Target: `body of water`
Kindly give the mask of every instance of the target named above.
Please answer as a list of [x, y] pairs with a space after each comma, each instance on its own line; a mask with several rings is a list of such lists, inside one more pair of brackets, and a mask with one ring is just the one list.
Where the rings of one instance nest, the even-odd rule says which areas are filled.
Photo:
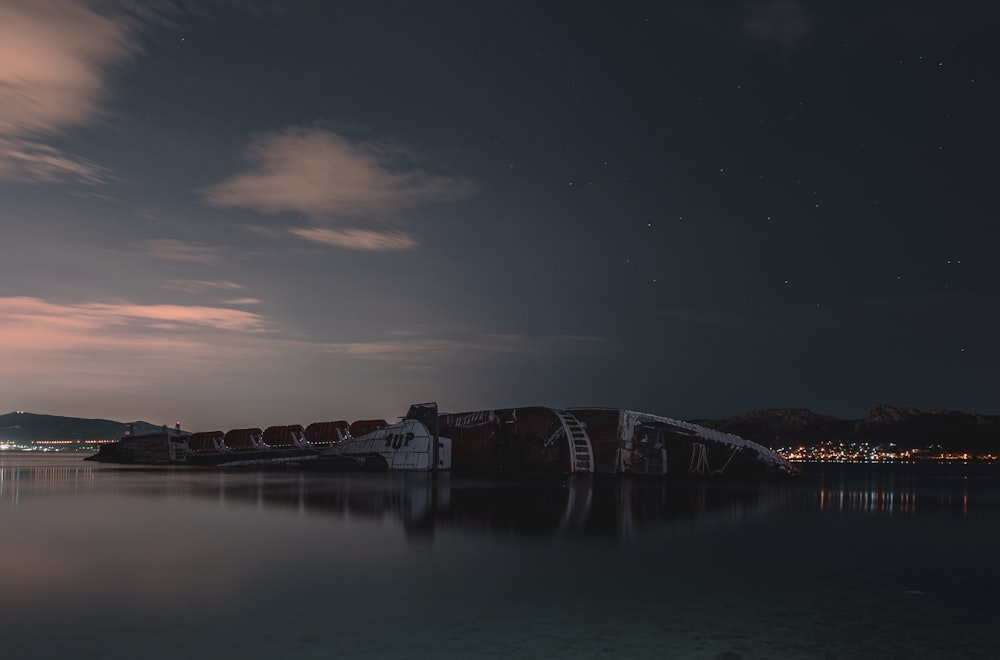
[[655, 479], [580, 478], [504, 481], [421, 475], [129, 468], [88, 462], [73, 454], [0, 453], [0, 654], [5, 658], [658, 658], [992, 658], [1000, 656], [1000, 635], [995, 628], [1000, 550], [1000, 465], [807, 465], [804, 481], [775, 484], [677, 484]]

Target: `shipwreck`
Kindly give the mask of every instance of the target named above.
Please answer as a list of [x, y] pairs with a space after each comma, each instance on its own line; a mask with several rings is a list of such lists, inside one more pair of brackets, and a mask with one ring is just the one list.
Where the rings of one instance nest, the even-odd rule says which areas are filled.
[[136, 436], [128, 434], [118, 442], [106, 444], [88, 460], [128, 464], [229, 467], [279, 465], [318, 470], [412, 471], [425, 472], [446, 471], [456, 474], [626, 474], [691, 478], [720, 478], [755, 479], [799, 476], [799, 470], [771, 449], [741, 437], [672, 418], [618, 408], [558, 408], [535, 406], [440, 414], [436, 403], [413, 404], [405, 416], [394, 424], [379, 420], [322, 422], [303, 427], [299, 425], [186, 434], [164, 427], [161, 432]]

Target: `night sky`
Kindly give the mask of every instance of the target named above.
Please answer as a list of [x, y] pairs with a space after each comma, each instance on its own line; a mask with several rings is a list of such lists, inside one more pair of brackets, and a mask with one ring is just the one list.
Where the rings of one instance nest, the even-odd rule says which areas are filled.
[[853, 418], [877, 404], [1000, 412], [1000, 265], [997, 260], [1000, 20], [992, 2], [428, 2], [152, 2], [61, 0], [0, 0], [0, 409], [173, 424], [196, 430], [401, 415], [411, 402], [435, 400], [449, 412], [519, 405], [610, 405], [684, 418], [724, 417], [760, 407], [798, 407]]

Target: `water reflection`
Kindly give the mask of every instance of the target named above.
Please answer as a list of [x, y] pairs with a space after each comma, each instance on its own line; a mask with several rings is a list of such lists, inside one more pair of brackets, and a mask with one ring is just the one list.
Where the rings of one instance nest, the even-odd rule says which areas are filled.
[[997, 470], [955, 472], [939, 466], [814, 466], [804, 481], [792, 483], [691, 483], [639, 478], [623, 479], [579, 475], [553, 479], [513, 480], [454, 478], [447, 474], [322, 474], [293, 471], [213, 471], [198, 469], [158, 469], [93, 466], [75, 461], [43, 459], [27, 464], [0, 460], [0, 500], [16, 507], [26, 492], [33, 496], [110, 492], [155, 497], [179, 497], [227, 506], [294, 511], [302, 515], [334, 516], [348, 521], [371, 520], [396, 521], [411, 535], [432, 535], [436, 529], [474, 530], [523, 535], [579, 535], [629, 537], [678, 526], [702, 528], [743, 524], [778, 509], [801, 508], [827, 513], [859, 513], [867, 515], [914, 515], [918, 510], [969, 513], [971, 508], [996, 510]]
[[3, 460], [0, 464], [0, 501], [8, 501], [16, 506], [19, 502], [22, 486], [33, 493], [54, 494], [68, 492], [72, 493], [92, 490], [94, 485], [95, 471], [91, 468], [61, 463], [55, 465], [33, 466], [7, 465]]
[[0, 500], [17, 507], [22, 497], [81, 493], [177, 497], [232, 507], [293, 510], [298, 514], [332, 516], [347, 520], [390, 520], [399, 522], [409, 535], [432, 535], [436, 529], [474, 530], [521, 535], [552, 535], [565, 534], [627, 537], [674, 525], [705, 527], [741, 523], [768, 513], [789, 498], [789, 491], [781, 488], [734, 484], [677, 484], [655, 479], [604, 479], [581, 475], [554, 479], [508, 480], [453, 478], [447, 474], [320, 474], [292, 471], [214, 471], [182, 469], [142, 469], [68, 464], [64, 461], [54, 465], [0, 465]]
[[411, 535], [432, 535], [438, 528], [512, 535], [588, 535], [630, 537], [677, 525], [702, 527], [738, 523], [760, 516], [780, 504], [782, 491], [743, 487], [680, 486], [657, 480], [606, 480], [578, 476], [552, 481], [510, 481], [454, 479], [445, 474], [433, 479], [419, 474], [381, 478], [339, 479], [321, 485], [300, 480], [297, 490], [250, 489], [231, 483], [220, 489], [219, 497], [228, 500], [243, 499], [267, 506], [291, 506], [310, 513], [397, 519]]
[[995, 649], [990, 595], [996, 593], [1000, 472], [913, 466], [809, 466], [802, 482], [771, 484], [682, 484], [653, 479], [488, 480], [412, 475], [344, 475], [286, 471], [149, 470], [83, 463], [73, 457], [0, 456], [0, 564], [4, 570], [4, 598], [0, 603], [0, 633], [5, 633], [4, 657], [97, 657], [126, 660], [140, 647], [147, 658], [206, 657], [637, 657], [986, 657], [984, 649]]
[[813, 466], [812, 485], [806, 492], [806, 502], [825, 513], [862, 513], [868, 515], [906, 516], [936, 512], [968, 516], [974, 512], [996, 511], [1000, 506], [996, 495], [1000, 480], [1000, 469], [990, 464], [958, 465], [923, 464], [892, 464], [872, 466]]

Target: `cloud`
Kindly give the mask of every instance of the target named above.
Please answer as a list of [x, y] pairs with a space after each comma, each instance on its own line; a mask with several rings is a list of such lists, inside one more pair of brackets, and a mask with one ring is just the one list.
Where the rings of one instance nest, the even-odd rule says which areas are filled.
[[356, 229], [294, 228], [289, 232], [306, 240], [332, 246], [358, 250], [387, 251], [410, 249], [416, 246], [416, 242], [408, 235], [392, 231], [377, 231]]
[[218, 330], [241, 332], [263, 332], [269, 329], [262, 316], [238, 310], [214, 307], [167, 305], [145, 305], [118, 303], [112, 304], [89, 303], [77, 306], [80, 313], [93, 315], [109, 325], [121, 325], [143, 323], [155, 328], [168, 328], [184, 326], [196, 326]]
[[[226, 307], [192, 306], [122, 302], [84, 302], [61, 304], [34, 297], [0, 297], [0, 360], [8, 373], [46, 371], [41, 364], [54, 360], [59, 366], [55, 374], [63, 373], [73, 361], [92, 364], [91, 371], [103, 370], [110, 360], [136, 368], [138, 364], [155, 364], [166, 370], [191, 369], [202, 372], [221, 359], [257, 360], [265, 356], [315, 355], [384, 361], [469, 359], [490, 354], [549, 352], [566, 338], [537, 338], [516, 334], [485, 334], [454, 337], [427, 336], [423, 333], [392, 331], [385, 333], [393, 339], [355, 342], [319, 342], [286, 339], [263, 315]], [[255, 298], [235, 299], [228, 304], [258, 304]]]
[[304, 337], [301, 328], [283, 326], [286, 317], [271, 319], [263, 314], [222, 306], [141, 304], [129, 301], [56, 302], [34, 297], [0, 297], [0, 389], [13, 397], [11, 405], [29, 409], [85, 405], [94, 411], [83, 414], [125, 419], [147, 418], [141, 410], [172, 409], [165, 419], [173, 419], [181, 406], [186, 420], [204, 428], [243, 424], [248, 411], [272, 418], [324, 418], [331, 399], [346, 409], [369, 409], [374, 413], [381, 406], [401, 407], [430, 390], [456, 400], [474, 395], [468, 389], [493, 387], [492, 377], [482, 384], [463, 385], [456, 374], [499, 372], [564, 352], [592, 349], [562, 337], [534, 337], [516, 334], [482, 334], [450, 326], [432, 326], [421, 331], [384, 329], [370, 332], [358, 341], [339, 341], [329, 336], [336, 328], [325, 328], [323, 338]]
[[[143, 305], [124, 302], [112, 303], [94, 302], [62, 305], [30, 297], [0, 297], [0, 333], [9, 347], [16, 338], [33, 343], [31, 330], [32, 324], [37, 324], [36, 329], [63, 330], [82, 333], [78, 341], [67, 337], [64, 342], [50, 346], [71, 346], [90, 341], [100, 344], [105, 338], [99, 335], [86, 340], [88, 333], [105, 331], [115, 328], [136, 330], [151, 327], [163, 328], [185, 326], [239, 332], [261, 332], [269, 330], [264, 318], [245, 311], [214, 307], [167, 305]], [[19, 334], [20, 329], [28, 332]]]
[[421, 356], [432, 357], [466, 352], [473, 348], [483, 348], [465, 341], [444, 339], [407, 339], [409, 340], [386, 341], [327, 343], [322, 346], [322, 350], [327, 354], [372, 360], [385, 360], [410, 359]]
[[234, 305], [256, 305], [261, 303], [260, 299], [248, 297], [239, 298], [222, 301], [225, 303], [223, 304]]
[[48, 183], [73, 180], [92, 185], [103, 183], [111, 178], [108, 170], [88, 160], [70, 155], [58, 149], [35, 141], [24, 139], [11, 139], [0, 136], [0, 179], [24, 183], [37, 182]]
[[170, 290], [176, 290], [188, 293], [200, 293], [210, 289], [233, 290], [243, 289], [241, 285], [230, 281], [182, 280], [171, 280], [163, 284], [162, 288]]
[[31, 297], [0, 297], [0, 363], [5, 367], [0, 377], [45, 384], [57, 388], [77, 387], [83, 390], [143, 383], [157, 375], [211, 373], [221, 368], [237, 368], [268, 352], [267, 341], [273, 337], [274, 328], [263, 316], [245, 311], [221, 307], [137, 304], [128, 302], [89, 302], [62, 304]]
[[528, 354], [553, 352], [566, 337], [536, 337], [520, 334], [481, 334], [458, 338], [429, 338], [417, 333], [387, 332], [400, 338], [391, 340], [358, 342], [324, 343], [316, 348], [328, 354], [368, 360], [412, 360], [421, 358], [446, 359], [467, 359], [488, 354]]
[[455, 200], [472, 193], [473, 185], [459, 178], [431, 173], [417, 166], [418, 154], [389, 141], [350, 139], [327, 129], [298, 126], [258, 136], [246, 150], [247, 170], [202, 191], [206, 200], [215, 206], [243, 208], [266, 214], [289, 212], [313, 215], [382, 213], [423, 203]]
[[215, 264], [221, 261], [220, 257], [213, 249], [203, 245], [188, 243], [173, 239], [153, 239], [145, 243], [145, 249], [150, 257], [163, 260], [192, 263]]
[[55, 132], [69, 126], [85, 124], [98, 114], [99, 103], [105, 91], [104, 69], [118, 63], [135, 51], [132, 35], [134, 24], [125, 14], [111, 15], [96, 11], [90, 4], [76, 0], [5, 0], [0, 6], [0, 134], [7, 136]]
[[[448, 358], [466, 358], [475, 354], [548, 352], [554, 342], [562, 342], [566, 338], [538, 338], [517, 334], [484, 334], [442, 338], [414, 332], [387, 331], [393, 339], [356, 342], [317, 342], [285, 339], [265, 317], [255, 313], [224, 307], [142, 304], [127, 302], [84, 302], [60, 304], [37, 297], [0, 297], [0, 364], [31, 363], [30, 356], [78, 354], [92, 356], [108, 353], [147, 353], [167, 360], [196, 358], [200, 360], [216, 351], [241, 347], [257, 355], [318, 354], [377, 360], [410, 359], [417, 357]], [[236, 299], [229, 304], [257, 304], [258, 299]]]
[[[108, 73], [140, 52], [139, 34], [147, 27], [174, 23], [180, 16], [201, 16], [207, 5], [220, 3], [207, 0], [0, 0], [0, 179], [24, 183], [45, 183], [74, 181], [90, 185], [102, 184], [112, 177], [106, 168], [47, 144], [44, 139], [65, 133], [68, 129], [91, 124], [102, 116], [108, 95]], [[280, 10], [280, 5], [262, 0], [235, 0], [227, 4], [252, 12]]]
[[75, 0], [4, 0], [0, 5], [0, 177], [17, 181], [51, 181], [73, 179], [92, 184], [105, 180], [107, 173], [103, 168], [39, 142], [39, 137], [58, 133], [68, 128], [89, 123], [100, 115], [100, 105], [106, 94], [106, 73], [109, 68], [120, 63], [136, 52], [135, 33], [139, 22], [124, 12], [98, 11], [93, 4]]

